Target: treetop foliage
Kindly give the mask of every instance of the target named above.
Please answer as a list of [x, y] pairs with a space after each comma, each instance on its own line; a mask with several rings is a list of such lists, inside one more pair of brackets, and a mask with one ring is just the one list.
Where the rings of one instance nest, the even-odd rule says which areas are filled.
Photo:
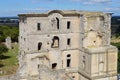
[[19, 29], [18, 27], [14, 27], [6, 26], [0, 26], [0, 42], [4, 42], [6, 38], [6, 37], [10, 36], [12, 40], [12, 42], [14, 42], [18, 41]]

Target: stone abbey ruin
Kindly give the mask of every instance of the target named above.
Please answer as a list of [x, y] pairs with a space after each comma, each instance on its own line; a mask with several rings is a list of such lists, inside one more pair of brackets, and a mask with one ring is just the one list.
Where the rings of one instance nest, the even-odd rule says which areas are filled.
[[19, 80], [117, 80], [117, 48], [111, 45], [110, 46], [111, 28], [110, 30], [111, 24], [111, 13], [95, 12], [82, 11], [68, 10], [53, 10], [46, 13], [39, 13], [23, 14], [19, 14], [20, 21], [19, 26], [20, 33], [19, 38], [19, 46], [20, 44], [19, 51], [19, 69], [17, 73], [19, 76]]

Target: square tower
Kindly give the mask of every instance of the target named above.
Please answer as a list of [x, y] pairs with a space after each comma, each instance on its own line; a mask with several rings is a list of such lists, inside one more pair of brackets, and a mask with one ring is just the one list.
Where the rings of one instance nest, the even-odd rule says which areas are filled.
[[20, 35], [19, 40], [20, 46], [19, 65], [20, 63], [19, 72], [21, 75], [21, 77], [25, 77], [28, 80], [30, 80], [27, 78], [39, 80], [94, 80], [104, 80], [108, 79], [112, 80], [116, 80], [117, 70], [117, 48], [113, 46], [110, 45], [110, 35], [111, 37], [110, 30], [110, 25], [111, 15], [107, 13], [97, 12], [93, 12], [77, 11], [73, 10], [69, 11], [58, 10], [54, 10], [46, 13], [42, 13], [38, 14], [37, 13], [31, 14], [21, 14], [19, 15], [20, 19]]

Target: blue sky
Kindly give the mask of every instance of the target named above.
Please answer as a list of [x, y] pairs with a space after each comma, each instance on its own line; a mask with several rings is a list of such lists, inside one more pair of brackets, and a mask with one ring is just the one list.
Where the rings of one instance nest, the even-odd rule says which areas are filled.
[[96, 11], [111, 12], [115, 14], [113, 15], [120, 15], [120, 0], [1, 0], [0, 5], [0, 17], [5, 16], [17, 16], [19, 14], [24, 13], [39, 12], [44, 12], [44, 11], [57, 9], [62, 10], [83, 10]]

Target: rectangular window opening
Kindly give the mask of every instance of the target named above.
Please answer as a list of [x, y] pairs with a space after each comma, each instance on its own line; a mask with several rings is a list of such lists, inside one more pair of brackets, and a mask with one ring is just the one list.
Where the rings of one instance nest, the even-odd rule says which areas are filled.
[[67, 29], [70, 29], [70, 21], [68, 21], [67, 24]]
[[67, 45], [70, 45], [71, 41], [71, 39], [69, 37], [67, 40]]
[[71, 60], [69, 59], [67, 59], [67, 67], [70, 67], [70, 64]]
[[41, 30], [41, 24], [39, 22], [37, 25], [37, 30]]

